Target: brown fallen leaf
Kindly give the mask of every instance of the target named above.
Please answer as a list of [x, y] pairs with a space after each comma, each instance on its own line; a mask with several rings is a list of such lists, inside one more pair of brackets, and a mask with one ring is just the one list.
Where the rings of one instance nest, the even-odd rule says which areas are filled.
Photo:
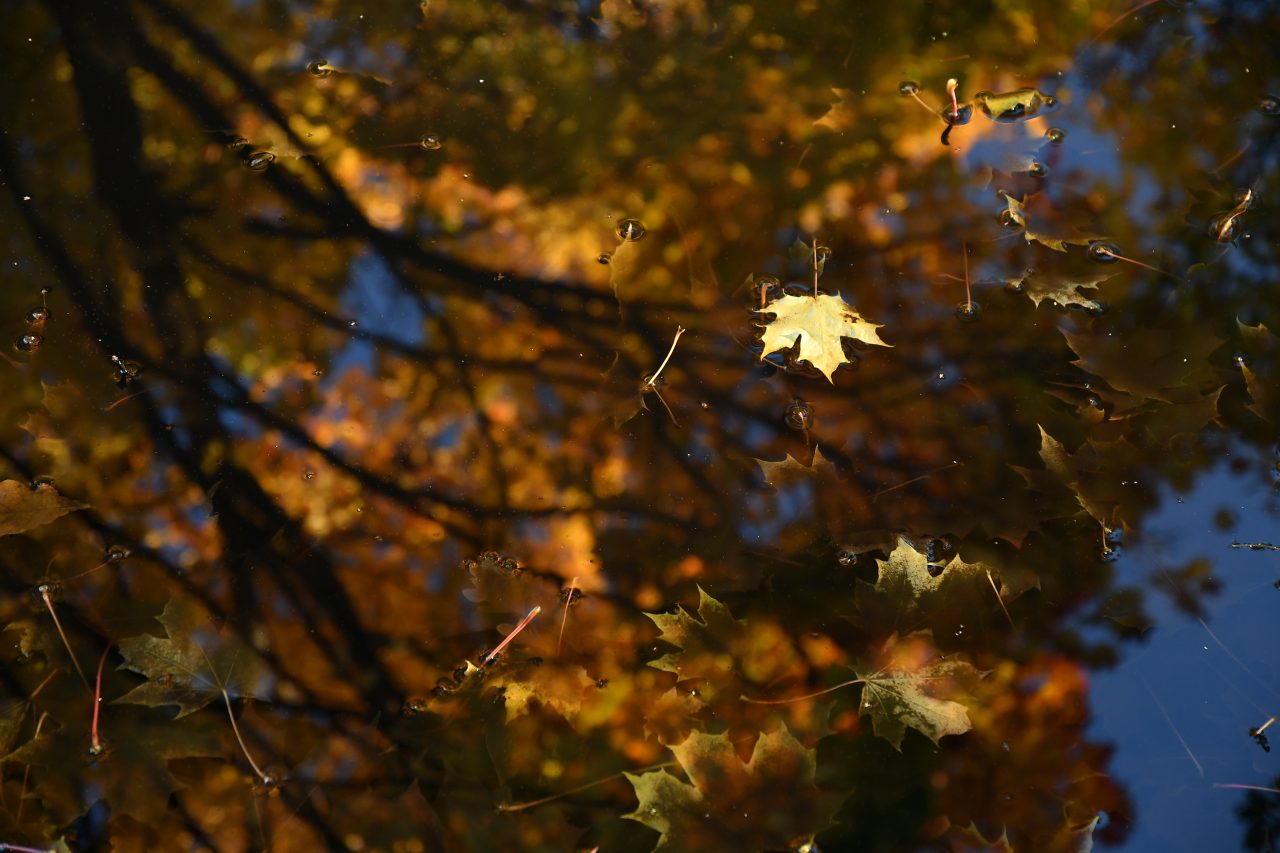
[[41, 484], [33, 488], [27, 484], [14, 480], [0, 481], [0, 535], [20, 533], [49, 523], [75, 510], [84, 509], [86, 505], [59, 494], [52, 485]]

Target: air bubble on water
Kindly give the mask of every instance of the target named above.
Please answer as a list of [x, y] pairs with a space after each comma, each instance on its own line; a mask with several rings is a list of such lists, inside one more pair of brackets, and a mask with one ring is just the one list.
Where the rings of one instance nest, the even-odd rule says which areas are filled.
[[309, 481], [315, 478], [315, 472], [309, 470], [304, 473], [304, 479]]
[[645, 226], [640, 220], [634, 219], [625, 219], [619, 223], [615, 231], [618, 238], [626, 242], [633, 242], [642, 239], [647, 233]]
[[427, 133], [420, 137], [419, 146], [425, 150], [437, 150], [441, 148], [443, 143], [441, 138], [437, 135], [432, 133]]
[[612, 252], [601, 252], [596, 259], [597, 263], [604, 265], [610, 264], [612, 257]]
[[1064, 129], [1057, 127], [1051, 127], [1046, 130], [1044, 135], [1051, 144], [1061, 144], [1065, 139], [1067, 134]]
[[109, 563], [118, 563], [128, 558], [131, 553], [129, 549], [120, 545], [112, 545], [106, 551], [104, 557], [105, 561]]
[[38, 491], [44, 488], [53, 488], [55, 482], [52, 477], [45, 475], [35, 476], [30, 482], [29, 487], [31, 491]]
[[275, 153], [264, 151], [251, 153], [244, 161], [246, 168], [252, 171], [263, 171], [267, 169], [276, 158]]
[[233, 151], [238, 151], [243, 149], [249, 147], [250, 143], [245, 137], [237, 135], [229, 138], [226, 143], [226, 148]]
[[1258, 110], [1265, 115], [1273, 117], [1280, 116], [1280, 98], [1272, 95], [1265, 95], [1259, 99], [1257, 106]]
[[14, 344], [15, 348], [22, 352], [30, 353], [38, 349], [43, 343], [43, 336], [32, 332], [29, 332], [18, 337]]
[[913, 81], [904, 81], [899, 84], [898, 90], [901, 96], [908, 97], [917, 94], [919, 90], [919, 85]]
[[800, 431], [809, 429], [812, 425], [813, 419], [812, 407], [803, 401], [797, 399], [794, 403], [786, 408], [784, 412], [784, 421], [789, 428]]
[[1095, 261], [1101, 263], [1114, 263], [1119, 261], [1118, 257], [1121, 253], [1118, 247], [1106, 241], [1094, 241], [1088, 244], [1087, 251], [1090, 258]]
[[44, 323], [49, 317], [49, 313], [48, 309], [42, 306], [37, 306], [30, 308], [26, 314], [26, 321], [31, 324]]
[[329, 77], [334, 71], [333, 67], [329, 66], [327, 60], [319, 60], [308, 63], [306, 68], [307, 72], [313, 76], [319, 78]]

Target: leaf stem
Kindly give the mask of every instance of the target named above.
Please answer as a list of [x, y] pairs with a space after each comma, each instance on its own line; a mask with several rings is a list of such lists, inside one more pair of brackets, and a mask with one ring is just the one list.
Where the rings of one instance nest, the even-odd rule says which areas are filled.
[[48, 585], [42, 585], [40, 590], [42, 598], [54, 622], [55, 626], [75, 668], [86, 688], [90, 687], [89, 683], [70, 645], [56, 612], [49, 594]]
[[665, 368], [673, 354], [680, 338], [686, 330], [683, 326], [677, 326], [677, 330], [670, 347], [666, 356], [655, 372], [645, 380], [645, 384], [651, 388], [656, 387], [656, 383], [660, 375]]
[[994, 592], [1003, 612], [1011, 627], [1016, 628], [997, 586], [994, 581], [990, 569], [986, 569], [986, 576]]
[[561, 628], [559, 634], [557, 645], [557, 656], [561, 655], [560, 654], [570, 606], [573, 602], [579, 578], [575, 576], [571, 581], [567, 590], [564, 605], [564, 611]]
[[857, 678], [819, 691], [799, 696], [775, 700], [766, 700], [752, 699], [744, 695], [739, 697], [742, 701], [752, 704], [767, 705], [778, 705], [791, 703], [819, 697], [848, 686], [865, 683], [865, 678]]
[[504, 640], [483, 659], [481, 665], [484, 666], [488, 664], [500, 654], [515, 638], [520, 632], [524, 630], [533, 619], [541, 612], [542, 609], [539, 605], [534, 607], [514, 629], [508, 634]]
[[[513, 804], [507, 803], [498, 803], [497, 810], [501, 813], [511, 813], [531, 809], [541, 805], [561, 799], [606, 783], [623, 775], [622, 771], [562, 792], [531, 801]], [[628, 772], [641, 773], [649, 771], [662, 769], [676, 765], [676, 761], [668, 761], [639, 768]]]
[[96, 676], [94, 696], [94, 704], [91, 729], [91, 747], [94, 754], [102, 752], [102, 745], [99, 730], [99, 726], [101, 702], [101, 690], [104, 665], [111, 647], [111, 643], [109, 643], [102, 654]]
[[263, 785], [271, 785], [271, 779], [258, 765], [250, 753], [238, 727], [227, 690], [224, 687], [221, 691], [234, 734], [244, 755], [256, 776]]
[[1240, 789], [1263, 792], [1280, 793], [1280, 788], [1265, 787], [1247, 784], [1233, 783], [1214, 783], [1211, 787], [1225, 789]]

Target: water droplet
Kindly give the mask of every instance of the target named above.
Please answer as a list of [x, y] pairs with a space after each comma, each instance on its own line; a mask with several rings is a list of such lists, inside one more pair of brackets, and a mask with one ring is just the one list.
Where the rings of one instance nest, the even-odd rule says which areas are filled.
[[250, 171], [265, 171], [276, 158], [274, 153], [263, 151], [251, 153], [245, 160], [244, 164]]
[[358, 328], [359, 322], [353, 319], [348, 322], [349, 328]]
[[419, 141], [419, 146], [425, 150], [437, 150], [441, 148], [443, 144], [442, 140], [438, 135], [431, 133], [427, 133], [422, 136]]
[[647, 234], [646, 229], [643, 223], [636, 219], [625, 219], [619, 223], [616, 229], [616, 233], [619, 239], [628, 242], [633, 242], [641, 239]]
[[798, 399], [792, 405], [787, 407], [784, 413], [784, 421], [789, 428], [801, 431], [811, 428], [813, 421], [813, 414], [811, 406]]
[[1012, 210], [1007, 208], [1000, 211], [998, 219], [1001, 226], [1011, 229], [1019, 229], [1024, 227]]
[[43, 336], [32, 332], [29, 332], [17, 338], [14, 345], [19, 351], [29, 353], [39, 349], [43, 342]]
[[1005, 289], [1010, 292], [1020, 294], [1025, 292], [1026, 287], [1025, 283], [1026, 275], [1021, 278], [1013, 279], [1008, 280], [1005, 285]]
[[1240, 367], [1243, 367], [1247, 366], [1247, 359], [1244, 353], [1240, 352], [1234, 353], [1233, 359], [1236, 365]]
[[[407, 698], [401, 710], [402, 715], [409, 717], [418, 716], [427, 712], [429, 704], [426, 698], [419, 696], [412, 696]], [[449, 690], [452, 691], [452, 683], [447, 679], [441, 679], [437, 686], [438, 689], [442, 684], [446, 684], [450, 685]]]
[[96, 743], [91, 743], [86, 750], [88, 757], [96, 760], [106, 757], [110, 750], [105, 741], [100, 738]]
[[136, 361], [121, 359], [113, 355], [113, 360], [116, 364], [116, 368], [114, 376], [117, 386], [122, 388], [127, 387], [133, 383], [139, 377], [141, 370], [141, 365]]
[[1260, 98], [1257, 104], [1257, 109], [1265, 115], [1273, 117], [1280, 116], [1280, 98], [1272, 95], [1267, 95]]
[[105, 561], [111, 563], [118, 563], [128, 558], [131, 553], [129, 549], [120, 545], [112, 545], [106, 551], [104, 557]]
[[1118, 261], [1118, 256], [1121, 254], [1119, 248], [1113, 244], [1103, 241], [1093, 241], [1088, 246], [1087, 251], [1090, 258], [1095, 261], [1101, 263], [1114, 263]]
[[960, 126], [965, 125], [971, 122], [974, 112], [973, 105], [967, 103], [958, 105], [958, 113], [953, 115], [950, 102], [948, 100], [939, 111], [939, 115], [952, 126]]
[[42, 601], [47, 598], [51, 602], [57, 602], [61, 600], [63, 595], [63, 587], [59, 582], [47, 581], [39, 584], [34, 588], [35, 595]]
[[304, 479], [309, 481], [315, 478], [315, 472], [309, 470], [304, 473]]
[[44, 306], [37, 306], [28, 310], [26, 314], [26, 321], [31, 324], [44, 323], [49, 317], [49, 311]]
[[327, 60], [317, 60], [309, 63], [306, 68], [308, 73], [317, 78], [325, 78], [330, 76], [335, 71], [332, 67], [328, 65]]
[[1208, 230], [1210, 235], [1219, 242], [1227, 243], [1234, 242], [1240, 233], [1242, 218], [1237, 212], [1233, 211], [1218, 215], [1209, 222]]
[[854, 566], [857, 561], [857, 553], [852, 550], [842, 548], [837, 552], [836, 559], [839, 566], [846, 568]]
[[258, 795], [271, 794], [275, 794], [284, 783], [286, 778], [284, 773], [271, 770], [267, 770], [252, 787], [253, 793]]
[[500, 570], [508, 574], [512, 575], [520, 573], [523, 570], [518, 561], [512, 558], [505, 558], [500, 561], [499, 566]]
[[976, 301], [970, 300], [956, 304], [954, 313], [957, 318], [964, 322], [972, 322], [977, 320], [981, 311], [980, 305]]
[[34, 478], [30, 481], [29, 487], [31, 491], [38, 491], [44, 488], [53, 488], [55, 483], [54, 479], [46, 475], [41, 475]]
[[1043, 104], [1048, 109], [1055, 109], [1059, 103], [1059, 99], [1053, 95], [1044, 95], [1043, 100]]
[[233, 151], [238, 151], [243, 149], [249, 147], [250, 143], [245, 137], [237, 135], [229, 138], [226, 143], [226, 148]]
[[1048, 173], [1048, 169], [1043, 163], [1037, 162], [1032, 162], [1028, 167], [1027, 171], [1028, 175], [1034, 178], [1044, 178]]
[[1050, 143], [1055, 144], [1061, 144], [1065, 139], [1067, 134], [1064, 129], [1057, 127], [1050, 127], [1045, 132], [1045, 136]]
[[913, 81], [904, 81], [899, 84], [898, 90], [900, 95], [908, 97], [917, 94], [919, 90], [919, 85]]
[[1090, 394], [1086, 399], [1086, 403], [1089, 407], [1100, 411], [1105, 409], [1104, 401], [1097, 394]]
[[612, 257], [612, 252], [601, 252], [596, 259], [597, 263], [604, 265], [610, 264]]

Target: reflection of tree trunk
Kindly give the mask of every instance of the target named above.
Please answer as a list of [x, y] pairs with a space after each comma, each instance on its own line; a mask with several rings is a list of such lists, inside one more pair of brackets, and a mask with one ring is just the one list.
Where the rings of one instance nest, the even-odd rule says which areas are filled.
[[[218, 403], [210, 390], [220, 373], [207, 356], [198, 316], [185, 291], [182, 265], [173, 248], [177, 206], [165, 195], [144, 162], [141, 120], [128, 88], [129, 8], [115, 8], [97, 18], [65, 2], [48, 4], [63, 34], [91, 150], [98, 199], [113, 213], [143, 282], [143, 300], [168, 368], [191, 382], [179, 390], [180, 421], [187, 440], [181, 448], [166, 430], [152, 400], [141, 398], [151, 434], [178, 459], [190, 477], [208, 492], [216, 480], [222, 483], [211, 498], [222, 534], [236, 601], [232, 610], [243, 633], [266, 586], [253, 570], [264, 567], [294, 608], [317, 630], [314, 636], [338, 671], [363, 673], [364, 694], [376, 709], [392, 705], [397, 694], [377, 656], [375, 640], [364, 632], [329, 559], [315, 550], [298, 525], [281, 510], [253, 477], [228, 458], [234, 439], [220, 424]], [[108, 298], [96, 321], [118, 330], [124, 328], [116, 305]], [[305, 563], [296, 559], [301, 552], [311, 555]], [[80, 302], [86, 314], [95, 306]], [[341, 637], [345, 650], [332, 646]], [[321, 630], [330, 621], [335, 631]], [[296, 568], [305, 565], [305, 578]]]

